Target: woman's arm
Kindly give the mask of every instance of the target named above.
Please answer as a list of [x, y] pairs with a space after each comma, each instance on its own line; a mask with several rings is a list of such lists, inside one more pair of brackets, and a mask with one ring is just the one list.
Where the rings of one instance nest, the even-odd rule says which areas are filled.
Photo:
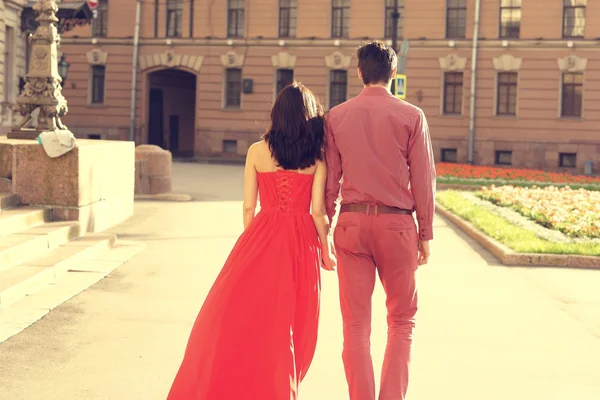
[[243, 216], [244, 230], [248, 227], [254, 218], [256, 209], [258, 191], [257, 172], [255, 168], [256, 146], [252, 144], [248, 151], [246, 160], [244, 178], [244, 189], [243, 212]]
[[317, 167], [314, 178], [312, 189], [312, 202], [311, 211], [315, 225], [321, 245], [323, 259], [326, 269], [332, 270], [335, 266], [330, 258], [329, 244], [327, 238], [329, 226], [325, 204], [325, 190], [327, 175], [327, 170], [325, 162], [321, 161], [317, 161]]

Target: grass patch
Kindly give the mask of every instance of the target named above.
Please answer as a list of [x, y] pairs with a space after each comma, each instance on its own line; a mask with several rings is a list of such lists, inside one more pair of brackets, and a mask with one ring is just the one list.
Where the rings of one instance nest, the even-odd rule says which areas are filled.
[[507, 246], [518, 253], [533, 253], [548, 254], [581, 255], [600, 256], [600, 243], [555, 243], [540, 238], [531, 231], [514, 225], [504, 218], [475, 205], [456, 191], [446, 191], [436, 194], [437, 202], [456, 215], [468, 221], [482, 232]]
[[451, 184], [477, 186], [489, 186], [493, 185], [498, 186], [504, 186], [509, 185], [521, 187], [547, 187], [551, 186], [558, 187], [564, 187], [568, 186], [574, 190], [583, 189], [593, 191], [600, 191], [600, 185], [587, 184], [567, 183], [537, 182], [533, 181], [514, 181], [494, 179], [463, 179], [451, 177], [439, 176], [437, 178], [437, 183], [442, 184]]

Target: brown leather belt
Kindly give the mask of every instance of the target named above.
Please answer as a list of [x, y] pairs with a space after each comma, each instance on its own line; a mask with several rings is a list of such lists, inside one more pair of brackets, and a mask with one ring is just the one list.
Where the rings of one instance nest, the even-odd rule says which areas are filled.
[[411, 215], [412, 211], [410, 210], [387, 206], [383, 205], [373, 204], [342, 204], [340, 210], [341, 213], [349, 212], [364, 213], [367, 215], [371, 214], [375, 215], [380, 214], [398, 214]]

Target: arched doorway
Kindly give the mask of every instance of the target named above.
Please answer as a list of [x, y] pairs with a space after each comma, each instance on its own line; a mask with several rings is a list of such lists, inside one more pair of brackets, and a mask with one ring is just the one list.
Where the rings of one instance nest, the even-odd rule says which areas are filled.
[[168, 150], [176, 157], [193, 157], [195, 145], [196, 75], [179, 69], [170, 68], [153, 72], [148, 75], [148, 143], [156, 145]]

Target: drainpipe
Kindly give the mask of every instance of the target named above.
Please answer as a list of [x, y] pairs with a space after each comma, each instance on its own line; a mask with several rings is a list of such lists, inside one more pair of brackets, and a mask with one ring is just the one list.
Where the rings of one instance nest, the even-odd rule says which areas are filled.
[[475, 125], [475, 115], [476, 93], [477, 63], [480, 16], [480, 6], [481, 0], [476, 0], [475, 5], [474, 30], [472, 48], [472, 54], [470, 96], [470, 109], [468, 153], [468, 160], [469, 164], [474, 164], [474, 147]]
[[141, 16], [141, 10], [142, 0], [137, 0], [136, 11], [136, 20], [134, 36], [133, 51], [132, 74], [131, 97], [130, 120], [129, 141], [135, 141], [135, 118], [136, 102], [137, 80], [137, 75], [139, 51], [139, 36]]

